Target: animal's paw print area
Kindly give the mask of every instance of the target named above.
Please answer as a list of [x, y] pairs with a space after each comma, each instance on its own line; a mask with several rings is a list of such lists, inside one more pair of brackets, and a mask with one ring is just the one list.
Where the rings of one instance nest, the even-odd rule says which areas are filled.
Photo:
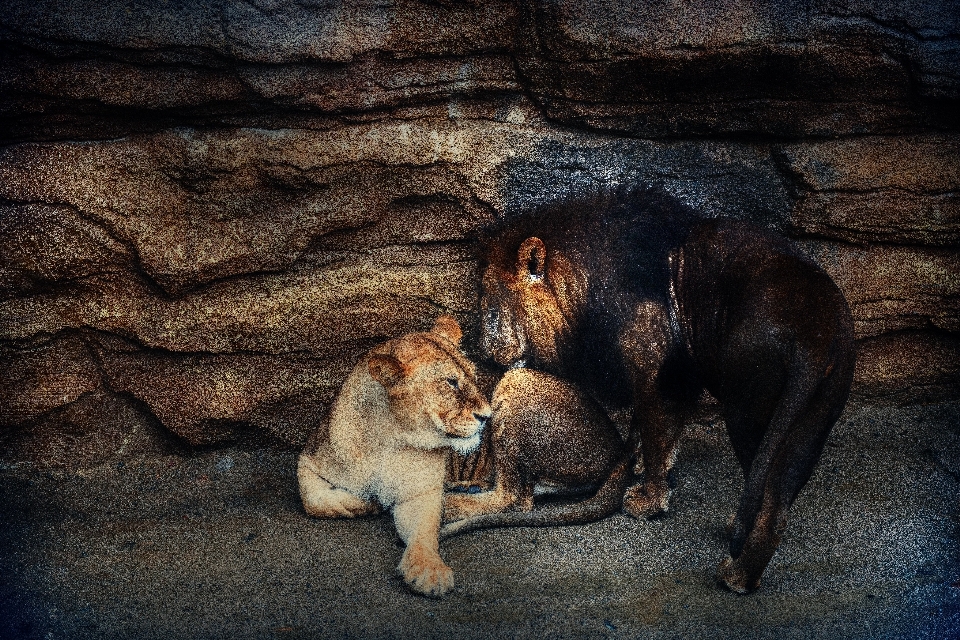
[[401, 560], [398, 570], [408, 587], [418, 593], [432, 597], [438, 597], [450, 592], [454, 586], [454, 577], [453, 570], [445, 564], [438, 555], [421, 552], [415, 549], [408, 549]]
[[760, 578], [750, 578], [739, 562], [728, 556], [719, 564], [716, 576], [717, 581], [731, 591], [741, 594], [749, 593], [759, 587], [760, 582]]
[[626, 491], [623, 503], [623, 512], [635, 518], [648, 518], [667, 511], [671, 492], [668, 488], [656, 488], [645, 485], [635, 485]]

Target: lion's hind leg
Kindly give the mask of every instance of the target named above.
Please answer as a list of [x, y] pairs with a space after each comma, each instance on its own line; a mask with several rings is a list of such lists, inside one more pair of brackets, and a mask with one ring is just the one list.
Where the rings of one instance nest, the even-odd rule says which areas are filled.
[[492, 490], [473, 494], [454, 492], [444, 494], [443, 522], [450, 522], [475, 516], [514, 510], [530, 511], [533, 507], [533, 491], [529, 491], [529, 496], [519, 496], [502, 485], [498, 485]]
[[[750, 438], [752, 427], [749, 423], [750, 412], [741, 407], [738, 412], [735, 402], [727, 418], [731, 439], [746, 474], [745, 488], [731, 526], [730, 554], [719, 566], [717, 578], [732, 591], [745, 593], [757, 588], [766, 567], [775, 553], [786, 525], [788, 512], [793, 502], [812, 474], [831, 430], [844, 405], [852, 376], [853, 359], [849, 359], [836, 367], [807, 366], [805, 370], [790, 376], [771, 416], [759, 446], [754, 447]], [[752, 399], [752, 406], [763, 406], [763, 402]]]
[[533, 484], [524, 481], [513, 457], [501, 446], [498, 450], [494, 465], [496, 479], [492, 490], [472, 494], [466, 493], [444, 493], [443, 518], [444, 522], [450, 522], [475, 516], [509, 511], [529, 511], [533, 509]]
[[378, 513], [381, 508], [372, 501], [363, 499], [343, 489], [336, 488], [321, 476], [317, 464], [311, 456], [305, 454], [300, 456], [298, 463], [298, 476], [300, 495], [306, 512], [311, 516], [323, 518], [337, 518], [354, 517]]
[[[492, 490], [475, 493], [448, 492], [444, 494], [443, 513], [443, 522], [450, 522], [475, 516], [509, 511], [532, 511], [534, 485], [524, 480], [516, 460], [517, 454], [514, 448], [502, 440], [494, 440], [494, 469], [495, 481]], [[495, 421], [494, 428], [503, 437], [503, 431]]]

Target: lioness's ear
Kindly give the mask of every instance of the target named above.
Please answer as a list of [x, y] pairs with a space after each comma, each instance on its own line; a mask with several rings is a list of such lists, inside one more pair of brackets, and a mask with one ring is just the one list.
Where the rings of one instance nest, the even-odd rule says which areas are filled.
[[400, 382], [406, 374], [406, 370], [403, 364], [393, 356], [381, 354], [375, 354], [370, 356], [368, 363], [369, 374], [378, 382], [386, 388], [392, 387]]
[[546, 249], [544, 243], [538, 237], [529, 237], [521, 245], [518, 252], [517, 267], [517, 272], [520, 277], [527, 278], [541, 279], [544, 277], [546, 265]]
[[457, 321], [452, 317], [448, 315], [442, 315], [436, 321], [430, 332], [440, 335], [454, 344], [459, 346], [462, 336], [462, 331]]

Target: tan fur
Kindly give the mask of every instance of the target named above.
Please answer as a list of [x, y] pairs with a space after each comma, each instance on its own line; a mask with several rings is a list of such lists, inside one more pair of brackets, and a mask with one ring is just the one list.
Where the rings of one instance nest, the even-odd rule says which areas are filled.
[[[493, 398], [494, 414], [490, 431], [494, 453], [495, 484], [493, 490], [474, 494], [446, 493], [444, 504], [444, 521], [457, 521], [442, 528], [441, 537], [480, 528], [503, 526], [544, 526], [581, 523], [600, 518], [619, 509], [628, 476], [629, 455], [614, 425], [598, 405], [571, 385], [551, 375], [527, 369], [514, 369], [507, 372], [494, 391]], [[534, 487], [543, 485], [562, 490], [574, 490], [603, 485], [593, 498], [565, 507], [533, 510]]]
[[392, 510], [397, 530], [406, 547], [397, 569], [411, 590], [436, 597], [450, 591], [454, 586], [453, 572], [440, 558], [438, 539], [447, 460], [451, 449], [466, 453], [478, 445], [482, 426], [492, 413], [489, 405], [477, 389], [475, 366], [458, 351], [461, 331], [454, 319], [443, 315], [430, 332], [408, 334], [372, 349], [349, 375], [333, 405], [328, 425], [321, 426], [299, 458], [298, 475], [301, 498], [308, 514], [318, 517], [355, 517], [379, 512], [382, 507]]
[[586, 293], [586, 279], [561, 252], [553, 251], [549, 257], [550, 279], [546, 274], [547, 254], [542, 241], [534, 237], [526, 240], [519, 250], [515, 271], [502, 269], [492, 266], [483, 274], [484, 292], [499, 291], [508, 299], [514, 301], [515, 305], [502, 305], [501, 310], [504, 314], [498, 327], [487, 327], [483, 337], [494, 333], [499, 335], [501, 340], [496, 346], [485, 344], [485, 349], [499, 362], [517, 362], [530, 349], [535, 350], [539, 359], [553, 364], [559, 360], [559, 346], [572, 328], [576, 315], [583, 306]]
[[[466, 454], [456, 451], [452, 452], [448, 464], [445, 490], [468, 490], [472, 488], [485, 491], [492, 488], [494, 455], [490, 427], [482, 430], [480, 445], [474, 450]], [[481, 394], [487, 398], [491, 396], [503, 372], [488, 367], [478, 366], [477, 371], [477, 383]]]

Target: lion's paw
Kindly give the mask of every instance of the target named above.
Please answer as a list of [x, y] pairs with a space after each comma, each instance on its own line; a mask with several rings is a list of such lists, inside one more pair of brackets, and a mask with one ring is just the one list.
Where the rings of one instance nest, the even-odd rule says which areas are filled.
[[626, 490], [623, 502], [623, 512], [635, 518], [650, 517], [667, 511], [671, 492], [669, 488], [652, 490], [646, 485], [636, 485]]
[[760, 577], [751, 578], [737, 560], [733, 560], [729, 555], [719, 565], [717, 571], [716, 578], [719, 583], [735, 593], [742, 594], [746, 594], [758, 588], [760, 583]]
[[414, 549], [408, 549], [403, 556], [397, 569], [410, 589], [418, 593], [432, 597], [439, 597], [451, 591], [454, 586], [454, 577], [453, 570], [443, 562], [441, 558], [437, 555], [418, 552]]

